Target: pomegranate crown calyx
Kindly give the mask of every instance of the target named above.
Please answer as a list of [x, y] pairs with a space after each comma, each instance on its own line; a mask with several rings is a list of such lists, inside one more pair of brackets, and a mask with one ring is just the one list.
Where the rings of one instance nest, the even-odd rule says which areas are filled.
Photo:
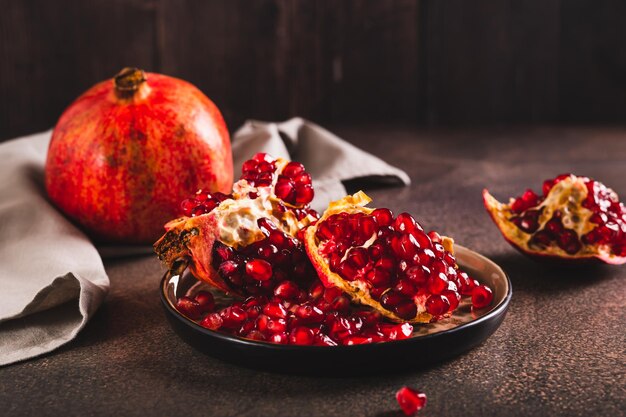
[[121, 98], [131, 98], [137, 92], [147, 79], [144, 71], [140, 69], [132, 67], [126, 67], [119, 72], [114, 78], [114, 82], [116, 94]]

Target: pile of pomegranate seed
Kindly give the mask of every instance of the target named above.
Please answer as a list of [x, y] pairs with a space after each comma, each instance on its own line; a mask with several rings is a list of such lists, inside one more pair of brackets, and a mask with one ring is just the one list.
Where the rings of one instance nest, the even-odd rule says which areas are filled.
[[529, 189], [524, 194], [513, 201], [510, 207], [511, 211], [516, 214], [509, 220], [523, 231], [533, 235], [530, 245], [541, 247], [546, 247], [554, 243], [570, 255], [575, 255], [586, 245], [601, 244], [610, 246], [613, 253], [619, 256], [626, 256], [626, 211], [615, 193], [601, 183], [581, 176], [589, 193], [581, 206], [593, 212], [589, 222], [598, 225], [584, 236], [578, 236], [575, 230], [565, 227], [562, 221], [562, 212], [558, 209], [540, 231], [539, 218], [543, 208], [537, 208], [545, 199], [554, 186], [561, 181], [572, 176], [571, 174], [562, 174], [553, 179], [545, 180], [542, 189], [543, 195], [539, 196]]
[[182, 214], [189, 217], [193, 217], [210, 212], [222, 202], [228, 199], [232, 199], [232, 195], [227, 195], [219, 192], [209, 193], [199, 189], [194, 196], [182, 201], [180, 206]]
[[401, 408], [405, 415], [409, 416], [413, 415], [423, 408], [426, 404], [427, 400], [426, 394], [410, 387], [405, 386], [396, 392], [396, 399]]
[[200, 292], [195, 298], [181, 297], [177, 304], [178, 310], [190, 318], [196, 320], [204, 327], [251, 339], [281, 344], [333, 346], [340, 345], [352, 345], [405, 339], [411, 336], [413, 328], [409, 323], [385, 323], [378, 312], [351, 305], [349, 299], [338, 288], [324, 288], [320, 282], [313, 283], [308, 292], [292, 281], [286, 280], [276, 286], [271, 297], [261, 296], [252, 296], [243, 301], [237, 301], [216, 311], [215, 304], [207, 301], [206, 292]]
[[[457, 308], [462, 295], [471, 295], [478, 287], [480, 292], [485, 288], [459, 269], [455, 257], [445, 249], [441, 242], [441, 237], [435, 232], [426, 233], [410, 214], [402, 213], [395, 218], [389, 209], [379, 207], [369, 215], [361, 212], [349, 214], [345, 212], [333, 215], [317, 225], [316, 235], [318, 251], [327, 261], [331, 271], [347, 281], [361, 281], [367, 287], [370, 297], [379, 302], [385, 309], [406, 320], [414, 319], [418, 312], [418, 303], [425, 303], [426, 311], [437, 319]], [[481, 308], [491, 303], [491, 290], [482, 291], [490, 296], [481, 297], [481, 304], [475, 308]]]
[[267, 218], [259, 218], [256, 223], [266, 237], [238, 250], [218, 242], [214, 243], [213, 256], [213, 267], [230, 287], [238, 293], [252, 295], [262, 294], [269, 295], [279, 282], [289, 279], [297, 282], [306, 284], [317, 278], [312, 266], [305, 252], [301, 240], [291, 237], [279, 229]]

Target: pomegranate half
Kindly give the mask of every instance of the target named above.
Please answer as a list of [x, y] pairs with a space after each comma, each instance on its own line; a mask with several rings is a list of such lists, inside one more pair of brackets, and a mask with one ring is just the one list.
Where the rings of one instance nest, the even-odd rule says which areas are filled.
[[310, 176], [301, 164], [280, 159], [274, 159], [265, 153], [259, 153], [243, 164], [242, 178], [234, 184], [232, 194], [197, 192], [193, 197], [183, 201], [180, 206], [184, 216], [166, 224], [166, 233], [154, 245], [156, 252], [171, 270], [181, 261], [198, 278], [226, 292], [239, 295], [270, 295], [278, 283], [286, 280], [293, 280], [298, 283], [310, 283], [315, 276], [314, 271], [306, 256], [302, 242], [297, 237], [301, 230], [317, 218], [317, 213], [309, 207], [313, 194]]
[[[453, 252], [453, 240], [433, 232], [426, 233], [410, 214], [402, 213], [394, 218], [390, 210], [383, 208], [374, 209], [365, 207], [371, 200], [365, 193], [360, 192], [331, 203], [320, 219], [305, 231], [305, 248], [322, 282], [328, 287], [336, 286], [350, 296], [354, 302], [370, 306], [392, 321], [419, 323], [431, 322], [450, 315], [457, 307], [462, 295], [470, 295], [483, 287], [458, 268]], [[487, 289], [482, 296], [477, 298], [481, 308], [490, 305], [493, 293]]]
[[498, 201], [486, 190], [483, 191], [484, 205], [505, 239], [521, 252], [537, 259], [555, 260], [560, 263], [581, 261], [585, 262], [597, 260], [610, 264], [626, 264], [626, 210], [615, 192], [601, 183], [592, 179], [571, 174], [564, 174], [545, 181], [541, 196], [529, 189], [520, 197], [511, 199], [507, 205]]
[[45, 169], [45, 181], [48, 196], [63, 212], [82, 225], [87, 232], [98, 240], [131, 243], [152, 243], [160, 234], [164, 223], [177, 215], [180, 201], [201, 187], [210, 191], [229, 192], [233, 181], [231, 148], [227, 128], [218, 108], [199, 90], [185, 81], [155, 73], [146, 73], [136, 68], [125, 68], [114, 79], [102, 82], [92, 87], [67, 108], [55, 127], [49, 147]]

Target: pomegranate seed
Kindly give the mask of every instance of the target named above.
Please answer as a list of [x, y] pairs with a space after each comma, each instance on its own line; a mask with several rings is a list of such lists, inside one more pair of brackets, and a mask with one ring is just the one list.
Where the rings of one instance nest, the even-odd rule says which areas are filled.
[[458, 306], [461, 298], [460, 294], [454, 290], [447, 290], [442, 293], [442, 295], [446, 297], [450, 304], [449, 310], [447, 311], [451, 312], [455, 310]]
[[394, 259], [390, 257], [386, 256], [382, 257], [377, 261], [375, 265], [380, 268], [384, 269], [390, 272], [394, 270], [395, 264]]
[[425, 233], [421, 232], [417, 233], [412, 233], [413, 237], [415, 238], [417, 242], [419, 247], [423, 249], [430, 249], [432, 246], [432, 242], [430, 238]]
[[412, 281], [419, 286], [423, 286], [427, 281], [432, 271], [427, 267], [423, 265], [417, 265], [411, 267], [407, 269], [406, 274], [407, 278]]
[[273, 334], [286, 332], [287, 328], [287, 322], [285, 319], [279, 318], [275, 318], [277, 319], [271, 319], [267, 321], [266, 326], [265, 326], [267, 331]]
[[318, 308], [314, 306], [307, 305], [305, 306], [298, 306], [295, 311], [295, 316], [299, 318], [304, 322], [309, 323], [319, 323], [323, 321], [325, 317], [324, 313]]
[[300, 293], [300, 288], [292, 281], [286, 280], [277, 285], [274, 291], [274, 295], [279, 298], [283, 300], [291, 300], [296, 298]]
[[394, 290], [390, 290], [382, 295], [380, 302], [386, 309], [390, 310], [394, 307], [406, 302], [408, 300], [404, 296]]
[[228, 277], [232, 276], [239, 272], [239, 270], [240, 264], [233, 260], [228, 260], [226, 261], [221, 263], [219, 267], [218, 272], [222, 275]]
[[202, 312], [210, 312], [214, 310], [215, 306], [215, 301], [213, 296], [210, 292], [204, 291], [199, 291], [194, 298], [201, 308]]
[[290, 343], [296, 345], [312, 345], [314, 341], [314, 334], [312, 329], [302, 326], [298, 326], [291, 330], [289, 337]]
[[368, 262], [368, 250], [362, 247], [355, 247], [350, 250], [347, 257], [348, 261], [356, 268], [361, 268], [365, 266]]
[[334, 287], [330, 287], [332, 288], [326, 288], [323, 295], [324, 300], [328, 303], [330, 303], [334, 302], [336, 298], [342, 295], [343, 293], [340, 288]]
[[305, 167], [300, 163], [291, 161], [293, 162], [290, 162], [283, 168], [282, 175], [287, 176], [285, 177], [293, 178], [302, 173], [305, 171]]
[[493, 294], [492, 290], [488, 287], [484, 285], [477, 285], [472, 292], [472, 303], [473, 307], [477, 309], [481, 309], [487, 307], [491, 304], [493, 298]]
[[465, 296], [471, 295], [473, 290], [477, 285], [475, 280], [470, 278], [467, 273], [462, 271], [458, 273], [460, 285], [459, 289], [461, 294]]
[[578, 239], [578, 235], [572, 230], [564, 230], [558, 238], [557, 242], [558, 246], [569, 254], [573, 255], [580, 251], [580, 249], [583, 247]]
[[270, 302], [264, 306], [263, 311], [264, 314], [273, 318], [287, 318], [287, 312], [281, 303], [275, 302]]
[[364, 326], [371, 327], [376, 325], [382, 320], [382, 316], [379, 311], [373, 310], [368, 311], [358, 311], [353, 314], [358, 317], [362, 319]]
[[260, 259], [254, 259], [246, 262], [246, 273], [254, 279], [261, 281], [265, 281], [270, 279], [272, 275], [272, 268], [271, 264], [264, 260]]
[[335, 311], [346, 313], [347, 313], [350, 307], [350, 301], [347, 297], [343, 296], [338, 296], [331, 304], [331, 308]]
[[294, 177], [293, 179], [296, 185], [312, 184], [312, 179], [309, 173], [304, 172]]
[[267, 339], [266, 338], [264, 334], [257, 330], [252, 330], [245, 336], [246, 338], [254, 340], [264, 341]]
[[407, 320], [411, 319], [415, 317], [417, 313], [417, 306], [411, 301], [398, 305], [393, 308], [394, 313], [399, 317]]
[[396, 399], [401, 408], [405, 415], [409, 416], [413, 415], [420, 410], [426, 405], [427, 399], [425, 394], [410, 387], [404, 386], [396, 393]]
[[446, 252], [445, 249], [442, 244], [438, 243], [434, 243], [433, 246], [433, 250], [435, 254], [436, 257], [439, 258], [443, 257], [444, 253]]
[[444, 314], [449, 311], [450, 307], [450, 303], [446, 296], [433, 294], [428, 299], [426, 303], [426, 309], [428, 313], [434, 316], [439, 316]]
[[296, 193], [295, 202], [298, 204], [307, 204], [312, 201], [314, 196], [314, 192], [312, 186], [308, 184], [301, 184], [296, 189]]
[[295, 201], [296, 187], [292, 180], [286, 179], [280, 179], [275, 186], [274, 191], [277, 197], [283, 200], [291, 203], [291, 202]]
[[289, 340], [288, 334], [284, 333], [275, 333], [277, 334], [272, 334], [269, 339], [270, 342], [278, 344], [288, 344]]
[[441, 235], [437, 232], [435, 231], [431, 231], [427, 233], [429, 237], [433, 243], [441, 243], [442, 239]]
[[371, 283], [372, 286], [377, 287], [386, 287], [389, 285], [391, 278], [391, 274], [385, 269], [379, 267], [375, 267], [367, 272], [366, 276], [366, 280]]
[[557, 235], [563, 230], [563, 227], [561, 221], [558, 217], [555, 216], [548, 221], [545, 226], [545, 230], [556, 236]]
[[379, 208], [374, 210], [371, 214], [376, 220], [378, 225], [382, 227], [389, 226], [393, 223], [393, 214], [390, 209], [383, 208]]
[[277, 230], [277, 227], [267, 218], [261, 218], [257, 220], [257, 224], [260, 229], [265, 236], [269, 236], [271, 232]]
[[413, 264], [420, 264], [425, 266], [430, 267], [433, 262], [436, 258], [435, 253], [430, 249], [426, 249], [422, 250], [418, 250], [418, 251], [412, 260]]
[[412, 297], [416, 295], [417, 291], [418, 290], [416, 285], [411, 281], [407, 279], [403, 279], [399, 281], [398, 282], [394, 288], [396, 291], [408, 297]]
[[197, 200], [193, 199], [186, 199], [181, 202], [180, 208], [183, 215], [190, 217], [192, 214], [192, 210], [196, 207], [198, 203]]
[[247, 313], [240, 307], [232, 305], [220, 311], [220, 314], [223, 320], [223, 326], [229, 328], [235, 328], [240, 326], [247, 318]]
[[194, 320], [198, 319], [202, 313], [202, 308], [198, 302], [188, 297], [184, 296], [178, 299], [176, 305], [177, 310], [184, 315]]
[[552, 240], [552, 234], [545, 230], [541, 230], [541, 231], [535, 233], [531, 239], [529, 243], [532, 245], [537, 245], [543, 247], [549, 246]]
[[378, 232], [378, 225], [375, 217], [369, 216], [364, 216], [358, 220], [358, 229], [360, 233], [363, 240], [367, 240]]
[[205, 316], [205, 317], [200, 323], [200, 325], [208, 329], [213, 330], [218, 330], [223, 324], [223, 320], [219, 313], [212, 313]]
[[312, 301], [316, 301], [321, 298], [324, 294], [325, 289], [324, 288], [322, 284], [318, 282], [314, 282], [311, 286], [310, 290], [309, 291], [309, 299]]
[[255, 159], [252, 159], [245, 161], [242, 166], [242, 173], [249, 173], [256, 172], [258, 165], [258, 161], [254, 160]]
[[378, 324], [378, 331], [383, 334], [386, 340], [400, 340], [408, 338], [412, 335], [413, 331], [413, 327], [410, 323], [393, 324]]
[[429, 278], [427, 284], [429, 292], [433, 294], [440, 294], [448, 288], [448, 280], [446, 275], [442, 272], [438, 273], [433, 273]]
[[398, 215], [393, 224], [393, 228], [397, 231], [403, 233], [410, 233], [424, 230], [422, 228], [409, 213], [402, 213]]

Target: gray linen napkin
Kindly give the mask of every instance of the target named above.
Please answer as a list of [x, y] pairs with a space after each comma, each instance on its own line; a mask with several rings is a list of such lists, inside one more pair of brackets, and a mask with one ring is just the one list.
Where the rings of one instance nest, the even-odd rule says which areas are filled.
[[[101, 304], [108, 291], [109, 282], [100, 257], [147, 253], [152, 252], [152, 247], [102, 247], [97, 250], [88, 238], [62, 215], [47, 201], [43, 184], [43, 168], [51, 131], [0, 144], [0, 261], [0, 366], [34, 357], [53, 350], [73, 339]], [[282, 123], [269, 123], [248, 120], [232, 137], [235, 173], [239, 174], [242, 163], [257, 152], [266, 152], [275, 156], [302, 162], [312, 176], [315, 189], [314, 208], [321, 211], [333, 200], [340, 198], [347, 193], [341, 181], [361, 178], [383, 184], [409, 184], [410, 180], [404, 172], [357, 148], [317, 125], [299, 118], [294, 118]]]
[[109, 281], [98, 252], [86, 236], [67, 220], [47, 201], [43, 181], [43, 168], [50, 136], [50, 131], [17, 140], [13, 140], [0, 145], [0, 245], [0, 366], [30, 358], [50, 351], [73, 339], [94, 313], [103, 300], [109, 288]]

